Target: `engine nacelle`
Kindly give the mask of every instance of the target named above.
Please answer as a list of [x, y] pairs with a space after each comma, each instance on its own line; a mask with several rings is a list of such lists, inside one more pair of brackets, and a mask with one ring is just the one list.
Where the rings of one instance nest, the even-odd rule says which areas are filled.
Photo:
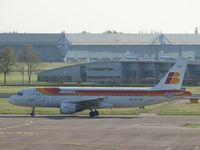
[[71, 114], [76, 112], [76, 104], [70, 103], [62, 103], [60, 106], [60, 112], [63, 114]]

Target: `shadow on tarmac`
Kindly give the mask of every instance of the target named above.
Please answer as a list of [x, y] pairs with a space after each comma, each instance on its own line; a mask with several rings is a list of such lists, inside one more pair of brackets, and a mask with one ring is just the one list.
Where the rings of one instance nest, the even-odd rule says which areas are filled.
[[36, 115], [33, 117], [32, 117], [28, 115], [0, 115], [0, 118], [36, 118], [34, 119], [41, 118], [45, 118], [58, 120], [70, 118], [79, 119], [116, 119], [114, 118], [121, 119], [130, 119], [141, 118], [138, 116], [131, 116], [133, 115], [128, 116], [128, 115], [123, 116], [119, 115], [121, 116], [117, 115], [104, 115], [92, 118], [91, 118], [87, 115], [76, 115], [78, 116], [74, 115]]

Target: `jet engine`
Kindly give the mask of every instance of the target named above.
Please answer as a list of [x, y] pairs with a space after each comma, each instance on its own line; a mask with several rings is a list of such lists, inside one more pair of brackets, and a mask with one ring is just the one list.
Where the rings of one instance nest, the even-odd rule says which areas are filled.
[[60, 107], [60, 112], [63, 114], [71, 114], [76, 112], [76, 104], [70, 103], [62, 103]]

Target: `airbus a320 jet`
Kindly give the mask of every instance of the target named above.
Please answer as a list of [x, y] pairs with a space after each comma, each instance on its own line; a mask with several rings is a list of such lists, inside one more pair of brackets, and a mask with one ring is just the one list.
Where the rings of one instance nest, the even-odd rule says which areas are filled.
[[30, 107], [32, 108], [31, 116], [35, 116], [35, 107], [59, 107], [62, 114], [71, 114], [85, 110], [90, 110], [89, 116], [94, 117], [99, 115], [98, 109], [107, 108], [115, 108], [138, 107], [143, 107], [147, 105], [153, 104], [169, 100], [174, 99], [182, 98], [186, 96], [190, 96], [191, 93], [182, 89], [182, 84], [187, 64], [185, 60], [178, 60], [168, 72], [160, 81], [158, 84], [153, 87], [147, 88], [133, 88], [111, 87], [46, 87], [30, 88], [22, 90], [18, 92], [14, 95], [9, 98], [9, 102], [15, 105]]

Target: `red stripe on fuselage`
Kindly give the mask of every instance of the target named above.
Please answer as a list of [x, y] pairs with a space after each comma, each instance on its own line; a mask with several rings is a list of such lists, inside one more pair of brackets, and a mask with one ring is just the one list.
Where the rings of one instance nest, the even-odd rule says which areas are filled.
[[175, 90], [155, 90], [157, 91], [151, 90], [114, 90], [108, 90], [102, 89], [104, 90], [99, 90], [75, 89], [69, 89], [51, 88], [37, 88], [37, 90], [41, 92], [41, 93], [46, 95], [63, 96], [164, 96], [168, 94], [168, 95], [173, 94], [171, 95], [184, 96], [190, 96], [191, 94], [191, 93], [187, 91]]

